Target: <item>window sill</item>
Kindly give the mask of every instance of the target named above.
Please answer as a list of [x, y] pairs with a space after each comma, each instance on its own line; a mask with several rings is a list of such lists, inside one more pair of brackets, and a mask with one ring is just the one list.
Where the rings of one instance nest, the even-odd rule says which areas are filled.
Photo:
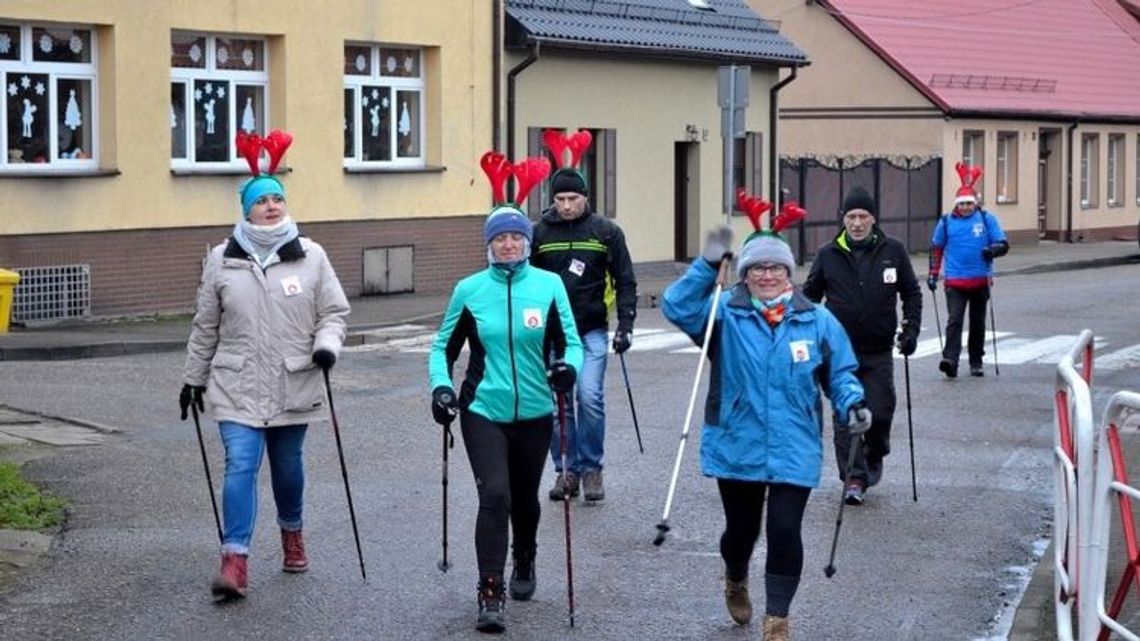
[[72, 170], [19, 171], [0, 171], [0, 179], [10, 178], [15, 179], [38, 179], [85, 178], [100, 178], [120, 176], [121, 172], [116, 168], [108, 169]]
[[[178, 176], [252, 176], [248, 166], [240, 167], [208, 167], [194, 168], [188, 167], [170, 168], [171, 175]], [[273, 174], [278, 175], [292, 173], [292, 167], [279, 167]]]
[[344, 166], [344, 173], [349, 174], [399, 174], [422, 173], [442, 173], [446, 171], [446, 166], [399, 167], [379, 167], [357, 166]]
[[997, 200], [994, 204], [1001, 205], [1014, 205], [1018, 204], [1018, 200], [1015, 198], [1013, 199]]

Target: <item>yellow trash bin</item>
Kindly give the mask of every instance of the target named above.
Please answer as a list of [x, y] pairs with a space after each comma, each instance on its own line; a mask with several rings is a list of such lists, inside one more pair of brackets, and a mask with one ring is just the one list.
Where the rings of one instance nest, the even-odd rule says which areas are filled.
[[9, 326], [9, 321], [13, 304], [15, 288], [19, 281], [20, 277], [17, 272], [0, 269], [0, 334], [7, 333]]

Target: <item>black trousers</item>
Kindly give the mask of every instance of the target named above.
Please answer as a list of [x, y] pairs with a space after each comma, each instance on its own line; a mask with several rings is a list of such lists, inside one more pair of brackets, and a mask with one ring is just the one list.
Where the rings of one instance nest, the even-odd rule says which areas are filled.
[[726, 526], [720, 541], [721, 555], [725, 562], [727, 578], [736, 581], [744, 580], [748, 575], [749, 564], [759, 532], [766, 498], [768, 505], [768, 517], [766, 527], [767, 556], [765, 568], [767, 574], [799, 578], [803, 564], [803, 549], [801, 533], [803, 514], [810, 492], [810, 488], [785, 484], [774, 484], [726, 479], [717, 479], [726, 521]]
[[[893, 350], [871, 354], [858, 354], [859, 366], [856, 375], [864, 388], [866, 404], [872, 413], [872, 424], [861, 440], [861, 447], [857, 447], [851, 477], [861, 479], [868, 487], [876, 484], [881, 480], [883, 458], [890, 453], [890, 432], [897, 401], [894, 383]], [[837, 465], [840, 479], [846, 481], [846, 469], [851, 443], [851, 437], [846, 424], [847, 417], [833, 417], [833, 434]]]
[[480, 575], [503, 576], [508, 544], [508, 524], [513, 531], [515, 551], [533, 555], [540, 514], [538, 491], [552, 432], [553, 416], [510, 423], [497, 423], [472, 412], [461, 412], [460, 420], [463, 439], [475, 480], [479, 501], [475, 532], [475, 547]]
[[991, 289], [987, 286], [977, 289], [965, 290], [949, 287], [945, 288], [948, 312], [945, 347], [943, 351], [943, 358], [949, 360], [956, 366], [959, 360], [961, 349], [961, 338], [963, 322], [967, 306], [969, 310], [969, 330], [967, 344], [969, 362], [971, 367], [980, 367], [984, 356], [986, 311]]

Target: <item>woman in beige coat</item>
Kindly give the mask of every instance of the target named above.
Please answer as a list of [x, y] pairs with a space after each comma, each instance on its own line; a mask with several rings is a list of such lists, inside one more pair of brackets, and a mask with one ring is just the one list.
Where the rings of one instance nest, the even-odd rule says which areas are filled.
[[333, 367], [343, 341], [349, 304], [322, 246], [300, 236], [288, 213], [283, 185], [271, 175], [259, 175], [246, 182], [240, 191], [244, 218], [235, 225], [232, 238], [213, 248], [205, 260], [185, 366], [180, 401], [183, 420], [191, 403], [203, 408], [206, 403], [219, 426], [226, 453], [223, 499], [224, 527], [221, 570], [211, 589], [218, 599], [245, 597], [247, 587], [247, 559], [257, 513], [257, 478], [263, 451], [267, 451], [284, 552], [283, 571], [304, 572], [308, 566], [301, 535], [304, 479], [302, 444], [308, 423], [325, 419], [322, 371]]

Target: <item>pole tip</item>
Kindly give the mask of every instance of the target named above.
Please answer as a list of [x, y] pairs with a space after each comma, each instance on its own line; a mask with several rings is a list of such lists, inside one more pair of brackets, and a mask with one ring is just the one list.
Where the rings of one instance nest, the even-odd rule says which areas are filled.
[[658, 532], [653, 541], [654, 546], [660, 546], [665, 542], [666, 534], [670, 528], [665, 522], [657, 524], [656, 529], [657, 527]]
[[824, 568], [824, 572], [826, 577], [830, 579], [835, 574], [836, 570], [834, 566], [830, 564]]

